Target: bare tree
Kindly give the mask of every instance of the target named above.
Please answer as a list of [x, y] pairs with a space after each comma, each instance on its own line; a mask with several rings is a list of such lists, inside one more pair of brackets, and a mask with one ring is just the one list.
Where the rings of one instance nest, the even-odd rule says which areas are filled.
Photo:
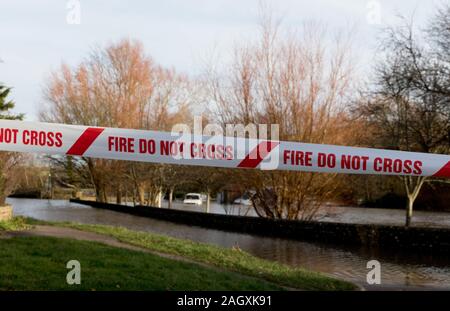
[[[450, 13], [448, 8], [444, 11], [439, 11], [436, 17], [432, 22], [428, 32], [433, 40], [425, 45], [423, 39], [416, 33], [413, 23], [402, 17], [403, 25], [386, 29], [382, 50], [385, 57], [377, 64], [374, 77], [374, 85], [359, 104], [359, 110], [369, 123], [377, 129], [374, 133], [373, 142], [376, 146], [400, 150], [413, 151], [429, 153], [447, 153], [449, 148], [450, 118], [450, 89], [448, 69], [450, 64], [447, 56], [442, 54], [441, 50], [446, 43], [445, 34], [450, 37], [448, 26], [445, 21]], [[406, 227], [411, 224], [414, 203], [425, 181], [424, 177], [407, 176], [402, 178], [408, 200], [406, 211]]]
[[[190, 117], [189, 110], [191, 92], [189, 79], [173, 70], [161, 67], [145, 54], [142, 45], [138, 41], [122, 40], [103, 49], [99, 48], [95, 49], [84, 62], [72, 69], [66, 65], [62, 65], [60, 70], [52, 73], [46, 84], [44, 91], [45, 104], [41, 112], [41, 119], [45, 121], [87, 125], [131, 128], [164, 130], [170, 128], [171, 124], [179, 122]], [[139, 203], [144, 204], [143, 190], [149, 192], [141, 183], [145, 183], [149, 188], [150, 180], [143, 181], [141, 177], [146, 172], [157, 167], [145, 164], [128, 163], [110, 160], [83, 158], [90, 175], [96, 194], [97, 201], [106, 201], [108, 188], [112, 180], [116, 181], [114, 185], [117, 201], [121, 201], [121, 180], [132, 180]]]
[[[282, 32], [281, 24], [269, 14], [263, 13], [260, 26], [260, 35], [257, 41], [236, 46], [232, 64], [225, 73], [215, 74], [213, 70], [209, 70], [209, 86], [211, 101], [216, 103], [221, 123], [261, 124], [278, 124], [280, 128], [280, 139], [313, 143], [349, 143], [352, 135], [351, 123], [345, 111], [345, 105], [352, 83], [352, 70], [349, 38], [342, 33], [331, 37], [325, 27], [317, 23], [306, 24], [298, 31]], [[261, 216], [270, 218], [311, 219], [325, 200], [333, 198], [336, 194], [338, 178], [336, 174], [322, 174], [295, 172], [241, 172], [243, 184], [256, 191], [254, 200], [257, 213]]]

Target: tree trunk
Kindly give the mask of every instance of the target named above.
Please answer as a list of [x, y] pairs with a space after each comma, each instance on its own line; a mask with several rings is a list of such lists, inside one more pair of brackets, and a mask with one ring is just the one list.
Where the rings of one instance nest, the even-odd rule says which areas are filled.
[[408, 227], [410, 226], [412, 217], [413, 209], [413, 207], [414, 201], [412, 197], [408, 196], [408, 199], [406, 211], [406, 221], [405, 226]]
[[91, 159], [88, 159], [87, 162], [89, 172], [96, 196], [96, 201], [99, 202], [106, 202], [106, 195], [105, 186], [100, 172], [98, 172], [94, 163]]
[[427, 177], [420, 177], [407, 176], [403, 177], [405, 185], [405, 188], [408, 199], [408, 201], [406, 209], [406, 215], [405, 226], [408, 227], [411, 225], [412, 218], [413, 214], [413, 205], [423, 185], [426, 178]]
[[100, 185], [93, 185], [95, 186], [96, 200], [98, 202], [106, 202], [106, 197], [104, 188]]
[[121, 204], [122, 202], [122, 190], [120, 185], [118, 185], [116, 192], [116, 202], [117, 204]]
[[6, 203], [6, 182], [5, 177], [3, 173], [4, 168], [3, 167], [3, 163], [0, 163], [0, 206], [4, 206]]
[[53, 180], [53, 176], [51, 173], [49, 176], [49, 199], [53, 199], [54, 197], [54, 189]]
[[157, 200], [157, 207], [160, 208], [162, 207], [162, 189], [159, 189], [156, 200]]
[[208, 189], [207, 193], [206, 204], [206, 213], [209, 213], [210, 211], [210, 192]]
[[134, 194], [133, 198], [134, 202], [134, 205], [136, 205], [136, 200], [139, 205], [145, 205], [145, 186], [143, 181], [138, 180], [138, 178], [135, 167], [133, 164], [131, 167], [131, 175], [133, 180], [134, 186]]
[[174, 188], [172, 187], [170, 187], [169, 191], [169, 195], [168, 208], [171, 209], [172, 207], [173, 196]]
[[102, 188], [101, 197], [101, 202], [109, 203], [108, 202], [108, 198], [106, 188], [103, 184]]
[[140, 205], [144, 205], [145, 203], [145, 190], [143, 185], [138, 184], [137, 187], [136, 192], [137, 190], [138, 204]]

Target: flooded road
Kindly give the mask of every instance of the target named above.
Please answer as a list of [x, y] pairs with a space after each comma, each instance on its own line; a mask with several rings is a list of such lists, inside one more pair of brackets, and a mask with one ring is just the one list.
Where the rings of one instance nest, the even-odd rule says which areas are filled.
[[[8, 199], [9, 203], [13, 205], [15, 215], [22, 215], [43, 220], [58, 221], [70, 221], [84, 223], [113, 225], [126, 227], [131, 229], [152, 232], [227, 247], [238, 246], [242, 249], [259, 257], [322, 272], [355, 282], [369, 289], [445, 289], [450, 290], [450, 256], [423, 255], [419, 253], [381, 249], [370, 249], [351, 247], [335, 247], [325, 244], [255, 236], [245, 234], [228, 232], [178, 224], [105, 210], [93, 208], [60, 200]], [[375, 259], [381, 262], [381, 285], [368, 286], [366, 282], [366, 275], [368, 271], [366, 264], [370, 259]], [[448, 219], [438, 221], [434, 216], [427, 220], [434, 225], [444, 225]], [[370, 220], [376, 218], [372, 208], [366, 216]], [[333, 218], [331, 213], [327, 217], [339, 220], [350, 216], [342, 216]], [[395, 217], [390, 217], [392, 221], [397, 221]], [[398, 221], [402, 220], [399, 215]]]

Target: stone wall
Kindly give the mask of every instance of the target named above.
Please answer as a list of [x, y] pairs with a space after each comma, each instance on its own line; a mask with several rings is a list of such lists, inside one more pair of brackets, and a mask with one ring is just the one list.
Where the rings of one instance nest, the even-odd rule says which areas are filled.
[[12, 207], [8, 205], [4, 205], [6, 206], [0, 206], [0, 221], [3, 221], [8, 220], [12, 218]]
[[440, 253], [450, 253], [450, 229], [440, 228], [431, 228], [378, 225], [353, 224], [307, 221], [274, 220], [255, 217], [221, 215], [217, 214], [208, 214], [200, 212], [185, 211], [142, 206], [135, 207], [78, 200], [70, 200], [74, 202], [89, 205], [97, 208], [101, 208], [135, 215], [208, 228], [245, 233], [263, 236], [277, 237], [290, 239], [328, 243], [335, 245], [357, 245], [376, 246], [390, 248], [398, 248]]

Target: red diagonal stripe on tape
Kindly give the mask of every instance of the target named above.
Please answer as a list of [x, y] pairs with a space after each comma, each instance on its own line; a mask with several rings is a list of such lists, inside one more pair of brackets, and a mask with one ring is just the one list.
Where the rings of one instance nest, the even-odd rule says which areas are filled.
[[277, 146], [278, 146], [279, 142], [265, 141], [260, 143], [239, 163], [237, 167], [242, 168], [256, 168], [269, 153]]
[[450, 161], [446, 163], [439, 171], [432, 175], [435, 177], [450, 177]]
[[92, 144], [96, 139], [104, 130], [104, 128], [98, 128], [88, 127], [82, 134], [66, 153], [66, 154], [71, 155], [75, 155], [82, 156], [85, 152]]

